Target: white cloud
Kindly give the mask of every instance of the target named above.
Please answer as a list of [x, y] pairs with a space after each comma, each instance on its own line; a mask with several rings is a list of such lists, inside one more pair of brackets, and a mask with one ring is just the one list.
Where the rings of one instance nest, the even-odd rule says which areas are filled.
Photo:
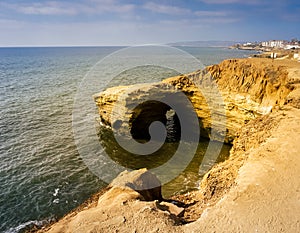
[[165, 14], [174, 15], [182, 15], [187, 14], [192, 12], [189, 9], [177, 7], [175, 6], [167, 5], [157, 4], [153, 2], [148, 2], [143, 5], [143, 8], [149, 10], [153, 12]]
[[57, 7], [49, 6], [41, 6], [35, 5], [37, 6], [21, 6], [17, 8], [17, 12], [18, 11], [25, 14], [29, 14], [44, 15], [74, 15], [78, 12], [74, 9], [65, 9]]
[[93, 13], [95, 14], [104, 12], [123, 13], [129, 13], [133, 11], [136, 7], [134, 4], [126, 4], [119, 2], [115, 0], [89, 0], [90, 4], [85, 4], [87, 5], [82, 4], [84, 7], [82, 9], [83, 12], [89, 13]]
[[77, 14], [77, 9], [73, 6], [70, 4], [63, 3], [57, 2], [46, 2], [44, 3], [34, 3], [24, 4], [20, 3], [18, 4], [8, 3], [4, 4], [6, 3], [1, 4], [2, 6], [23, 14], [34, 15], [73, 15]]
[[17, 3], [19, 4], [11, 3], [0, 3], [1, 8], [8, 8], [17, 12], [28, 15], [77, 15], [81, 13], [88, 14], [99, 14], [104, 12], [119, 13], [127, 13], [132, 11], [135, 9], [135, 5], [131, 4], [121, 4], [114, 0], [91, 0], [80, 3], [75, 3], [60, 1], [62, 2], [54, 1], [49, 1], [37, 3]]
[[202, 17], [223, 17], [228, 15], [228, 13], [224, 11], [196, 11], [193, 13], [197, 16]]
[[244, 0], [202, 0], [200, 1], [208, 4], [223, 4], [238, 3], [242, 3], [246, 1]]
[[232, 4], [236, 3], [239, 4], [254, 5], [258, 5], [263, 4], [267, 1], [263, 0], [200, 0], [200, 1], [205, 3], [208, 4]]
[[199, 28], [197, 27], [204, 28], [214, 28], [216, 24], [218, 25], [222, 25], [236, 22], [241, 20], [239, 18], [229, 17], [225, 18], [221, 17], [217, 17], [213, 18], [209, 17], [202, 17], [204, 18], [190, 19], [168, 20], [164, 20], [160, 21], [160, 25], [168, 25], [169, 27], [173, 27], [178, 28], [178, 26], [193, 28]]
[[[193, 11], [189, 9], [185, 8], [182, 8], [174, 6], [157, 4], [152, 2], [149, 2], [143, 5], [143, 9], [149, 10], [153, 12], [158, 13], [172, 15], [178, 15], [187, 16], [184, 18], [199, 17], [214, 18], [218, 17], [220, 18], [222, 17], [223, 18], [217, 21], [231, 22], [233, 20], [224, 18], [229, 15], [229, 12], [221, 11]], [[236, 0], [225, 0], [228, 1], [238, 1]]]
[[168, 43], [173, 41], [196, 40], [207, 40], [217, 37], [212, 33], [218, 33], [218, 28], [226, 28], [227, 26], [224, 21], [218, 22], [218, 18], [215, 23], [205, 18], [191, 20], [183, 19], [154, 22], [122, 21], [96, 21], [92, 23], [53, 23], [31, 22], [4, 20], [0, 21], [0, 46], [55, 46], [59, 45], [63, 46], [72, 45], [132, 45], [150, 43]]

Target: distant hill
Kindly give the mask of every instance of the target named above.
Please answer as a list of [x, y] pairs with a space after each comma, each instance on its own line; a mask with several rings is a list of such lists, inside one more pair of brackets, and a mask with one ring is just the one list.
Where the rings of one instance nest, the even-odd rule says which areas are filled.
[[229, 47], [236, 44], [240, 43], [241, 44], [245, 43], [246, 42], [228, 41], [186, 41], [182, 42], [178, 42], [170, 43], [167, 45], [172, 46], [177, 46], [194, 47]]

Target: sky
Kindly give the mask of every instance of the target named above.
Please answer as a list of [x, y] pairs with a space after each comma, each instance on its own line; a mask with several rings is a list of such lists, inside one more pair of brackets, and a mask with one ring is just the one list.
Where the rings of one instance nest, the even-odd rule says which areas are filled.
[[45, 0], [0, 0], [0, 47], [13, 46], [92, 46], [160, 44], [183, 41], [206, 41], [210, 40], [225, 41], [262, 41], [276, 39], [290, 40], [294, 38], [300, 39], [300, 0], [294, 0], [158, 0], [147, 1], [139, 0], [63, 0], [59, 1]]

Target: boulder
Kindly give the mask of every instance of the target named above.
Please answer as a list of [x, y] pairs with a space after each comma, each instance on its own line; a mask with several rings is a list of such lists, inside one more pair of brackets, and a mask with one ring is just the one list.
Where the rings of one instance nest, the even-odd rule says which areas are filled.
[[155, 175], [150, 172], [145, 168], [136, 170], [130, 172], [126, 170], [118, 175], [109, 185], [110, 190], [103, 195], [99, 198], [98, 205], [108, 205], [113, 202], [117, 202], [124, 203], [130, 200], [138, 199], [140, 200], [147, 201], [162, 200], [161, 183]]
[[166, 202], [165, 201], [158, 203], [157, 201], [156, 204], [157, 208], [162, 209], [160, 210], [168, 211], [169, 213], [178, 217], [182, 217], [184, 212], [184, 208], [183, 207], [179, 207], [176, 205], [170, 202]]

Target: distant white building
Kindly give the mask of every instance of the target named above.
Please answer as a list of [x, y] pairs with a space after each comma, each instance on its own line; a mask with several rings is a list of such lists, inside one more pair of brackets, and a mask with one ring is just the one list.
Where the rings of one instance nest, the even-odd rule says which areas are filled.
[[283, 48], [284, 46], [284, 41], [282, 40], [272, 40], [268, 41], [262, 42], [262, 46], [265, 47], [279, 48]]
[[299, 49], [300, 47], [299, 45], [289, 44], [288, 44], [284, 46], [284, 49], [288, 50], [291, 49]]

